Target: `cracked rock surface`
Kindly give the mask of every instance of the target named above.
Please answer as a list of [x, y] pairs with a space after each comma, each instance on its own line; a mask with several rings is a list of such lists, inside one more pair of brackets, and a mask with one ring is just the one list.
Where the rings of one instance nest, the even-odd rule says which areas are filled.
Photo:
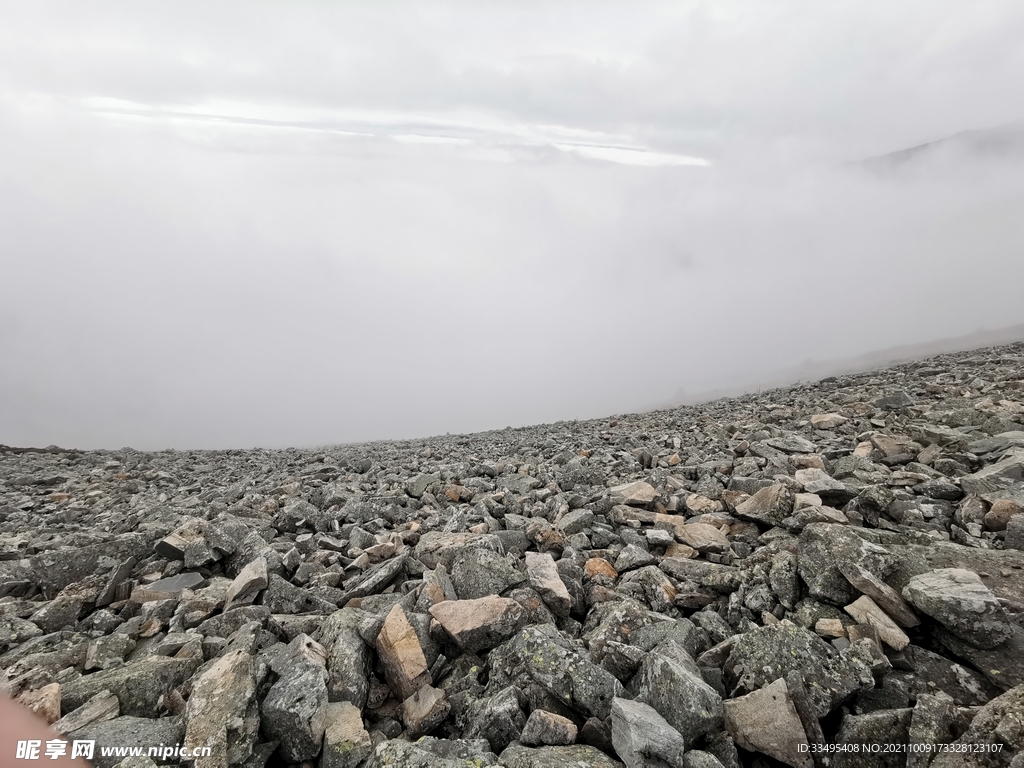
[[[165, 743], [211, 748], [194, 766], [443, 766], [569, 767], [590, 766], [1010, 766], [1024, 762], [1024, 343], [956, 354], [673, 410], [480, 433], [315, 449], [145, 452], [0, 447], [0, 685], [67, 736], [113, 746]], [[815, 753], [814, 744], [986, 744], [986, 752]]]

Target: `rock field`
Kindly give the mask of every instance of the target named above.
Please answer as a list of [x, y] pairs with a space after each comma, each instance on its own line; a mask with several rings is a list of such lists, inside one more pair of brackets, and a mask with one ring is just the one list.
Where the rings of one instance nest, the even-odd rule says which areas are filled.
[[[505, 766], [509, 768], [806, 766], [944, 768], [1024, 764], [1024, 343], [962, 353], [679, 409], [483, 433], [316, 449], [144, 452], [0, 448], [0, 687], [37, 711], [64, 735], [116, 746], [174, 744], [213, 750], [195, 766], [439, 767]], [[148, 758], [131, 758], [123, 766], [155, 766]]]

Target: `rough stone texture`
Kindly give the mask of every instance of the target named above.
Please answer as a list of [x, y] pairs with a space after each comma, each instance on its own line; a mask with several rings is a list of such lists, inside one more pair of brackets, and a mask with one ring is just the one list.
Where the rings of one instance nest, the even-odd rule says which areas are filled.
[[531, 713], [524, 726], [519, 741], [526, 746], [553, 746], [568, 745], [576, 742], [577, 732], [577, 727], [570, 719], [544, 710], [536, 709]]
[[[741, 768], [741, 759], [723, 716], [783, 680], [808, 742], [854, 744], [899, 741], [1000, 740], [1005, 750], [969, 758], [977, 764], [1020, 763], [1017, 706], [999, 694], [1024, 684], [1024, 448], [1024, 344], [957, 354], [664, 411], [464, 435], [297, 450], [219, 451], [89, 451], [0, 447], [0, 689], [42, 709], [64, 735], [98, 728], [112, 744], [130, 738], [203, 741], [216, 749], [208, 764], [263, 766], [307, 763], [434, 766], [510, 764], [564, 766], [615, 764], [611, 708], [615, 698], [650, 707], [693, 748], [681, 760], [690, 768]], [[847, 752], [832, 756], [829, 767], [900, 764], [901, 754], [884, 757]], [[978, 574], [971, 582], [935, 589], [935, 574], [953, 569]], [[742, 750], [742, 760], [756, 765], [773, 759]]]
[[940, 569], [912, 578], [903, 591], [903, 596], [919, 610], [933, 618], [957, 637], [978, 648], [989, 649], [997, 647], [1013, 635], [1013, 627], [999, 602], [977, 574], [965, 569]]
[[746, 695], [725, 701], [725, 725], [737, 745], [749, 751], [762, 753], [795, 768], [809, 768], [813, 765], [803, 725], [790, 696], [784, 679], [778, 679], [763, 687]]
[[628, 768], [644, 768], [650, 759], [659, 759], [673, 768], [684, 768], [685, 743], [683, 737], [652, 707], [641, 702], [617, 698], [612, 701], [611, 713], [612, 741], [616, 752]]
[[476, 652], [495, 647], [514, 633], [519, 627], [523, 619], [523, 609], [515, 600], [493, 596], [473, 600], [444, 601], [430, 608], [430, 613], [460, 647], [467, 651]]
[[369, 733], [364, 729], [359, 707], [346, 701], [328, 703], [325, 708], [325, 727], [322, 753], [319, 764], [320, 768], [357, 768], [370, 753], [373, 745]]

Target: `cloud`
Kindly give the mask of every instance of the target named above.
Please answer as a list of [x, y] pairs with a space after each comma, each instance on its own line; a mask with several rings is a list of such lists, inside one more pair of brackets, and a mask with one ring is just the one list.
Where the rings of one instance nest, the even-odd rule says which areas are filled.
[[1020, 118], [1014, 92], [1024, 14], [1017, 4], [912, 3], [884, 9], [843, 2], [817, 12], [798, 4], [694, 3], [627, 9], [617, 4], [419, 4], [406, 15], [376, 6], [202, 4], [170, 8], [129, 4], [11, 6], [0, 33], [0, 143], [11, 149], [0, 161], [0, 400], [0, 443], [150, 448], [311, 444], [464, 431], [626, 412], [673, 395], [741, 385], [808, 359], [829, 359], [1021, 322], [1024, 181], [1020, 159], [959, 153], [888, 175], [849, 162]]

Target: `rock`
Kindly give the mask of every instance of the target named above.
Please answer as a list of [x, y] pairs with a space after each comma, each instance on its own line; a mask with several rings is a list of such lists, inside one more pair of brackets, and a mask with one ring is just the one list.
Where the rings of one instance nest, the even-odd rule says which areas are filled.
[[703, 523], [691, 523], [691, 524], [679, 526], [674, 529], [676, 536], [684, 543], [702, 553], [709, 552], [728, 552], [731, 546], [729, 541], [721, 530], [715, 526]]
[[[110, 768], [122, 760], [124, 753], [119, 750], [137, 748], [145, 755], [153, 746], [164, 745], [177, 745], [181, 743], [184, 733], [184, 726], [180, 717], [162, 718], [157, 719], [128, 716], [122, 716], [113, 719], [97, 722], [68, 734], [68, 740], [95, 741], [92, 763], [97, 768]], [[114, 752], [114, 747], [121, 753], [116, 756], [104, 755], [105, 749]]]
[[978, 671], [998, 689], [1004, 690], [1024, 684], [1024, 629], [1014, 625], [1012, 629], [1013, 633], [1009, 640], [993, 649], [983, 649], [963, 640], [950, 632], [937, 627], [932, 634], [940, 646]]
[[104, 690], [96, 694], [81, 705], [52, 724], [53, 729], [56, 733], [64, 735], [96, 723], [116, 718], [120, 713], [120, 705], [116, 696], [109, 691]]
[[854, 588], [870, 598], [901, 627], [908, 628], [917, 626], [921, 623], [910, 607], [903, 599], [898, 592], [872, 573], [858, 564], [849, 560], [842, 560], [837, 566], [839, 570]]
[[703, 680], [695, 662], [683, 648], [670, 640], [650, 650], [630, 684], [630, 691], [638, 702], [649, 704], [676, 730], [680, 733], [685, 743], [690, 744], [721, 725], [723, 712], [721, 696]]
[[582, 532], [591, 526], [595, 518], [594, 514], [590, 509], [583, 508], [570, 511], [557, 520], [555, 524], [558, 529], [568, 536]]
[[793, 495], [786, 486], [777, 483], [758, 491], [751, 497], [737, 505], [735, 511], [738, 516], [771, 526], [779, 525], [793, 511]]
[[577, 727], [570, 719], [544, 710], [536, 709], [531, 713], [524, 726], [519, 741], [526, 746], [563, 745], [573, 744], [577, 736]]
[[568, 616], [572, 605], [572, 600], [566, 587], [562, 581], [554, 561], [550, 554], [527, 552], [525, 556], [525, 567], [530, 586], [537, 592], [552, 611], [559, 616]]
[[359, 630], [360, 622], [365, 618], [362, 610], [344, 607], [327, 617], [316, 632], [315, 639], [323, 645], [327, 655], [327, 685], [329, 702], [349, 702], [361, 709], [365, 705], [368, 692], [371, 663], [371, 651], [360, 635]]
[[616, 504], [622, 504], [630, 506], [645, 506], [653, 502], [659, 495], [656, 489], [647, 482], [639, 481], [609, 488], [609, 495]]
[[894, 768], [905, 765], [907, 756], [885, 745], [907, 744], [912, 711], [908, 708], [880, 710], [861, 715], [845, 714], [835, 738], [837, 745], [841, 745], [836, 753], [841, 757], [833, 762], [840, 768]]
[[795, 768], [811, 768], [813, 762], [809, 754], [809, 747], [802, 723], [791, 699], [784, 679], [779, 679], [743, 696], [725, 701], [725, 725], [738, 746], [749, 751], [764, 754]]
[[258, 594], [268, 586], [269, 580], [266, 558], [261, 556], [244, 566], [232, 582], [225, 595], [225, 601], [224, 612], [230, 611], [233, 607], [252, 603]]
[[496, 755], [486, 750], [486, 743], [479, 740], [449, 740], [424, 737], [413, 743], [397, 740], [390, 740], [377, 745], [367, 762], [364, 768], [392, 768], [397, 765], [406, 768], [481, 768], [498, 765]]
[[930, 752], [935, 745], [946, 744], [956, 740], [967, 728], [968, 720], [954, 703], [951, 696], [941, 692], [935, 695], [925, 694], [918, 695], [908, 731], [909, 744], [928, 745], [923, 749], [907, 751], [907, 768], [927, 768], [933, 756]]
[[321, 768], [357, 768], [372, 751], [373, 745], [370, 736], [364, 728], [359, 707], [346, 701], [328, 703], [325, 708], [325, 726], [322, 752], [319, 764]]
[[484, 739], [495, 752], [500, 752], [513, 742], [519, 739], [527, 721], [523, 711], [524, 695], [517, 687], [509, 686], [499, 690], [489, 697], [475, 702], [472, 715], [464, 732], [466, 737]]
[[421, 688], [403, 702], [402, 715], [403, 722], [410, 737], [415, 738], [433, 731], [447, 718], [451, 708], [444, 691], [428, 685]]
[[623, 692], [622, 684], [605, 670], [592, 663], [589, 658], [576, 650], [550, 625], [529, 626], [518, 632], [508, 641], [494, 650], [489, 658], [492, 666], [492, 686], [502, 686], [512, 684], [518, 680], [520, 689], [530, 681], [541, 686], [558, 701], [583, 715], [606, 718], [610, 715], [611, 700]]
[[495, 647], [511, 636], [520, 627], [524, 613], [523, 609], [515, 600], [492, 596], [473, 600], [444, 601], [431, 607], [430, 613], [463, 650], [477, 652]]
[[816, 429], [823, 430], [832, 429], [845, 423], [850, 420], [845, 417], [837, 413], [814, 414], [810, 418], [811, 426]]
[[843, 482], [835, 479], [821, 469], [815, 468], [808, 468], [795, 471], [795, 480], [802, 485], [806, 493], [819, 495], [823, 497], [833, 491], [845, 492], [846, 488]]
[[156, 717], [158, 713], [158, 702], [161, 696], [168, 694], [191, 677], [199, 665], [199, 659], [188, 658], [149, 657], [122, 666], [93, 673], [71, 681], [62, 686], [62, 711], [66, 714], [76, 709], [101, 691], [110, 691], [118, 698], [121, 714], [134, 717]]
[[[959, 749], [954, 748], [936, 755], [931, 764], [935, 768], [987, 768], [994, 765], [1009, 766], [1014, 757], [1024, 752], [1024, 686], [1018, 686], [986, 703], [974, 717], [966, 731], [952, 744], [964, 746]], [[1000, 745], [999, 752], [983, 751], [967, 745]]]
[[396, 605], [391, 609], [376, 641], [376, 649], [384, 668], [385, 677], [393, 691], [403, 700], [414, 694], [418, 689], [431, 684], [432, 680], [423, 650], [418, 637], [400, 605]]
[[191, 750], [203, 747], [211, 747], [211, 756], [197, 758], [196, 767], [201, 768], [241, 763], [250, 757], [259, 727], [258, 713], [254, 697], [256, 686], [253, 658], [243, 650], [236, 650], [223, 655], [194, 679], [185, 714], [185, 727], [184, 746]]
[[1013, 628], [1000, 604], [978, 575], [965, 569], [938, 569], [913, 577], [903, 591], [903, 596], [919, 610], [935, 619], [957, 637], [978, 648], [992, 649], [1009, 639], [1013, 633]]
[[804, 529], [799, 539], [798, 572], [806, 584], [811, 597], [839, 606], [853, 602], [857, 595], [850, 583], [844, 576], [839, 566], [844, 563], [852, 563], [883, 580], [899, 566], [899, 557], [883, 547], [866, 540], [845, 526], [823, 523], [812, 523]]
[[136, 587], [132, 594], [132, 599], [137, 602], [144, 602], [160, 600], [176, 597], [183, 591], [188, 589], [194, 590], [205, 584], [206, 580], [201, 574], [193, 572], [183, 572], [178, 575], [158, 580], [148, 585]]
[[792, 625], [779, 623], [756, 628], [736, 638], [723, 668], [726, 687], [732, 697], [752, 692], [794, 671], [802, 674], [818, 718], [822, 717], [859, 690], [873, 687], [873, 677], [864, 663], [851, 656], [840, 654], [831, 645], [807, 630]]
[[872, 405], [881, 410], [896, 411], [907, 408], [914, 405], [915, 401], [910, 397], [906, 391], [898, 390], [882, 396], [872, 401]]
[[612, 741], [616, 752], [623, 760], [627, 768], [644, 768], [650, 759], [660, 760], [673, 768], [685, 768], [685, 746], [683, 737], [652, 707], [643, 703], [615, 697], [611, 709]]
[[487, 549], [468, 547], [455, 557], [452, 567], [451, 580], [457, 594], [462, 599], [476, 599], [492, 595], [500, 594], [524, 582], [525, 578], [523, 574], [511, 566], [503, 556]]
[[566, 746], [549, 746], [533, 748], [514, 743], [501, 752], [499, 763], [507, 768], [579, 768], [583, 766], [590, 768], [622, 768], [622, 764], [594, 747], [587, 745], [577, 744]]
[[261, 707], [261, 728], [271, 738], [280, 741], [279, 751], [286, 761], [294, 763], [312, 759], [320, 753], [328, 716], [327, 677], [326, 671], [321, 666], [310, 664], [292, 665], [283, 676], [268, 690]]
[[868, 596], [864, 595], [845, 607], [845, 611], [851, 615], [858, 623], [869, 625], [877, 630], [882, 641], [896, 650], [902, 650], [909, 642], [909, 638], [891, 618]]
[[1017, 515], [1010, 518], [1005, 529], [1004, 548], [1010, 550], [1024, 551], [1024, 515]]
[[1008, 499], [999, 499], [994, 502], [984, 518], [984, 526], [986, 530], [993, 531], [1004, 531], [1013, 516], [1020, 515], [1022, 511], [1022, 506], [1013, 501]]

